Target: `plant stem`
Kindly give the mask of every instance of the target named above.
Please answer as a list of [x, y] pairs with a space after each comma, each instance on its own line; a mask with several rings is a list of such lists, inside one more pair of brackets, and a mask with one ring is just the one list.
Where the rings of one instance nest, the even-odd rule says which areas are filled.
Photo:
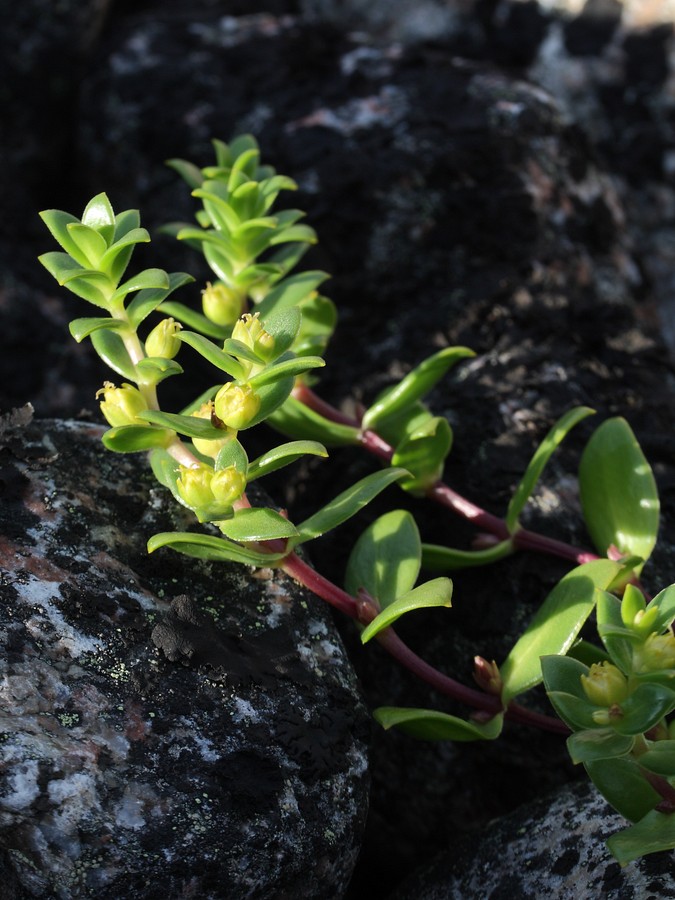
[[641, 773], [657, 793], [662, 797], [662, 801], [656, 806], [656, 810], [663, 813], [671, 814], [675, 813], [675, 790], [665, 778], [640, 766]]

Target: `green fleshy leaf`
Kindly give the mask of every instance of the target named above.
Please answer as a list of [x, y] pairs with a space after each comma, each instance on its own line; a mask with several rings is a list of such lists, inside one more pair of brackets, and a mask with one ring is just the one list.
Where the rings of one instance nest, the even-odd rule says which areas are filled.
[[606, 554], [610, 546], [616, 546], [621, 553], [638, 556], [647, 561], [655, 545], [659, 524], [659, 501], [657, 487], [650, 467], [631, 429], [623, 418], [615, 418], [606, 421], [594, 432], [583, 453], [579, 471], [580, 496], [589, 533], [600, 553]]
[[293, 397], [289, 397], [280, 409], [276, 411], [267, 419], [267, 423], [280, 433], [290, 437], [317, 441], [328, 447], [359, 445], [359, 432], [358, 428], [334, 422], [320, 415]]
[[653, 809], [635, 824], [608, 838], [607, 845], [612, 854], [622, 866], [632, 861], [648, 854], [675, 849], [675, 815], [663, 813]]
[[191, 195], [200, 199], [212, 225], [220, 233], [224, 233], [228, 235], [239, 225], [241, 220], [233, 204], [228, 202], [211, 190], [212, 182], [206, 181], [202, 187], [193, 191]]
[[112, 298], [112, 302], [120, 300], [124, 298], [130, 293], [137, 291], [151, 289], [170, 290], [170, 282], [168, 273], [160, 269], [148, 269], [141, 272], [118, 287], [114, 293]]
[[298, 355], [322, 355], [335, 329], [337, 321], [337, 310], [334, 303], [324, 296], [318, 295], [302, 301], [299, 307], [302, 313], [302, 326], [293, 347], [294, 352]]
[[69, 325], [70, 332], [74, 339], [79, 343], [95, 331], [102, 329], [107, 329], [118, 330], [126, 327], [126, 323], [118, 319], [107, 317], [95, 317], [93, 318], [80, 318], [72, 321]]
[[102, 435], [102, 441], [107, 450], [122, 453], [145, 451], [155, 448], [163, 448], [169, 445], [175, 438], [175, 432], [166, 429], [140, 425], [127, 425], [111, 428]]
[[191, 189], [199, 188], [204, 180], [201, 172], [199, 168], [190, 162], [177, 158], [173, 158], [166, 161], [166, 165], [178, 173], [186, 182]]
[[249, 480], [247, 475], [249, 466], [248, 456], [243, 446], [237, 439], [233, 437], [226, 442], [219, 452], [215, 460], [215, 471], [220, 471], [229, 467], [233, 466]]
[[465, 551], [426, 543], [422, 545], [422, 567], [431, 571], [451, 571], [466, 568], [482, 566], [496, 562], [514, 553], [514, 547], [510, 538], [485, 549]]
[[302, 242], [310, 244], [317, 244], [317, 238], [315, 230], [308, 225], [300, 224], [272, 232], [265, 246], [276, 246], [282, 243], [297, 242]]
[[148, 552], [151, 553], [162, 547], [168, 547], [181, 553], [196, 558], [220, 562], [229, 561], [260, 567], [274, 566], [275, 563], [284, 558], [285, 553], [277, 553], [256, 551], [241, 546], [227, 539], [203, 534], [188, 532], [166, 532], [154, 535], [148, 542]]
[[120, 213], [115, 216], [115, 227], [113, 239], [113, 244], [119, 241], [125, 236], [132, 231], [140, 227], [140, 215], [138, 210], [134, 209], [129, 209]]
[[181, 410], [181, 414], [187, 416], [195, 412], [199, 411], [202, 406], [213, 399], [222, 385], [222, 383], [209, 387], [184, 408]]
[[300, 330], [302, 322], [302, 315], [296, 307], [272, 312], [261, 318], [265, 329], [274, 339], [274, 359], [277, 359], [291, 347]]
[[150, 242], [150, 236], [145, 228], [135, 228], [127, 232], [108, 248], [102, 256], [100, 262], [100, 267], [106, 271], [110, 270], [111, 276], [115, 282], [119, 280], [126, 269], [135, 245], [139, 243], [145, 243]]
[[424, 404], [418, 401], [378, 424], [377, 429], [377, 434], [394, 447], [416, 432], [424, 428], [434, 417]]
[[74, 274], [64, 282], [69, 291], [98, 307], [106, 309], [110, 309], [110, 302], [111, 282], [105, 274], [91, 270], [86, 270]]
[[115, 227], [115, 216], [109, 200], [105, 193], [100, 193], [90, 200], [85, 209], [81, 220], [83, 224], [96, 230], [103, 238], [108, 246], [113, 238]]
[[176, 483], [180, 474], [179, 462], [163, 449], [159, 448], [151, 451], [149, 457], [152, 470], [155, 477], [159, 483], [170, 490], [176, 500], [184, 506], [186, 505], [178, 493], [176, 487]]
[[247, 477], [250, 482], [290, 464], [305, 455], [312, 455], [322, 457], [328, 457], [328, 453], [323, 445], [315, 441], [305, 441], [287, 442], [266, 452], [250, 463]]
[[500, 735], [503, 725], [503, 714], [498, 714], [484, 724], [467, 721], [451, 715], [431, 710], [408, 708], [380, 707], [373, 712], [374, 718], [387, 730], [395, 726], [411, 736], [426, 740], [448, 740], [462, 742], [481, 740], [494, 740]]
[[362, 424], [362, 428], [375, 430], [383, 422], [399, 414], [405, 409], [423, 398], [438, 382], [452, 366], [462, 359], [475, 356], [474, 352], [464, 347], [450, 347], [442, 350], [427, 359], [413, 370], [396, 385], [385, 391], [375, 403], [365, 413]]
[[197, 417], [163, 412], [158, 410], [144, 410], [138, 417], [153, 424], [172, 429], [181, 434], [194, 438], [199, 438], [207, 440], [215, 440], [222, 439], [226, 434], [223, 429], [218, 429], [208, 420]]
[[169, 377], [183, 373], [183, 369], [175, 360], [157, 357], [149, 357], [141, 360], [136, 364], [136, 368], [144, 383], [157, 384]]
[[550, 430], [535, 452], [520, 483], [517, 488], [509, 505], [505, 522], [508, 529], [512, 535], [518, 527], [518, 520], [521, 513], [535, 488], [548, 461], [553, 453], [572, 428], [586, 417], [592, 415], [595, 411], [587, 407], [578, 407], [569, 411], [560, 418]]
[[633, 647], [642, 640], [641, 636], [624, 626], [621, 611], [621, 600], [603, 590], [597, 597], [597, 612], [598, 632], [603, 643], [614, 663], [627, 675], [632, 672], [632, 665]]
[[651, 743], [650, 749], [639, 757], [639, 762], [640, 766], [656, 774], [668, 777], [675, 777], [675, 740], [662, 740]]
[[79, 275], [89, 270], [66, 253], [56, 251], [52, 251], [38, 256], [39, 262], [44, 266], [62, 287], [68, 280]]
[[225, 372], [235, 379], [244, 380], [246, 372], [242, 364], [231, 356], [225, 353], [212, 342], [201, 335], [191, 331], [182, 331], [178, 334], [182, 342], [190, 346], [217, 368]]
[[384, 609], [398, 597], [406, 594], [413, 589], [419, 575], [421, 549], [419, 532], [413, 516], [405, 510], [394, 510], [380, 517], [363, 532], [355, 544], [348, 562], [345, 578], [345, 590], [354, 597], [362, 587], [369, 595], [377, 600]]
[[291, 376], [271, 383], [256, 386], [256, 392], [260, 399], [260, 407], [257, 414], [249, 423], [245, 428], [248, 429], [256, 426], [262, 422], [267, 420], [272, 413], [285, 403], [293, 388], [294, 384], [294, 380]]
[[583, 639], [579, 639], [573, 644], [572, 648], [568, 651], [567, 656], [580, 662], [589, 667], [593, 664], [605, 661], [610, 661], [609, 654], [602, 648]]
[[574, 569], [563, 578], [548, 596], [535, 615], [531, 623], [512, 649], [500, 670], [504, 684], [503, 695], [504, 704], [542, 681], [540, 657], [551, 654], [565, 654], [572, 645], [584, 623], [593, 609], [597, 598], [597, 589], [604, 590], [621, 570], [621, 564], [608, 560], [595, 560]]
[[390, 468], [368, 475], [343, 492], [312, 516], [297, 526], [301, 539], [294, 542], [294, 546], [319, 537], [323, 534], [339, 526], [357, 513], [389, 485], [407, 476], [406, 470]]
[[252, 508], [236, 510], [233, 518], [219, 525], [220, 529], [228, 538], [242, 542], [261, 541], [291, 538], [297, 536], [297, 530], [291, 522], [279, 513], [269, 508]]
[[622, 716], [612, 723], [615, 730], [621, 734], [628, 735], [638, 735], [650, 730], [675, 709], [675, 691], [661, 684], [645, 682], [640, 684], [633, 690], [625, 701], [621, 703]]
[[392, 458], [392, 465], [402, 467], [408, 470], [413, 476], [400, 484], [403, 489], [414, 494], [422, 494], [440, 479], [445, 460], [451, 449], [453, 437], [451, 428], [447, 420], [435, 416], [402, 441], [396, 448]]
[[245, 360], [259, 365], [265, 361], [260, 357], [243, 342], [232, 338], [229, 338], [224, 341], [222, 349], [226, 353], [235, 357], [240, 360]]
[[321, 271], [314, 271], [310, 270], [286, 278], [275, 286], [256, 307], [263, 319], [272, 312], [297, 306], [300, 302], [304, 300], [324, 282], [329, 278], [328, 274]]
[[108, 330], [98, 330], [91, 334], [92, 345], [99, 356], [110, 368], [130, 381], [137, 382], [138, 374], [121, 337], [116, 332]]
[[[164, 302], [169, 295], [179, 288], [194, 281], [193, 277], [185, 273], [178, 272], [168, 274], [169, 288], [147, 289], [139, 291], [127, 307], [127, 315], [134, 330], [154, 311], [160, 307], [165, 312], [165, 307]], [[176, 316], [175, 318], [182, 322], [183, 320]]]
[[249, 379], [250, 385], [256, 388], [268, 384], [299, 375], [312, 369], [325, 367], [325, 361], [319, 357], [312, 357], [308, 356], [300, 357], [294, 357], [285, 359], [281, 357], [280, 361], [267, 366], [264, 370]]
[[648, 605], [647, 609], [658, 608], [659, 614], [652, 626], [653, 630], [659, 632], [663, 631], [670, 626], [675, 618], [675, 583], [661, 591]]
[[50, 209], [43, 211], [39, 214], [52, 235], [58, 243], [77, 264], [84, 268], [89, 268], [89, 261], [69, 232], [68, 225], [79, 224], [79, 220], [74, 216], [61, 210]]
[[597, 728], [574, 733], [567, 740], [567, 748], [573, 763], [577, 764], [595, 760], [601, 760], [625, 756], [632, 750], [635, 740], [632, 736], [619, 734], [611, 728]]
[[547, 692], [554, 692], [571, 694], [588, 703], [582, 684], [581, 676], [589, 674], [589, 666], [581, 661], [569, 656], [551, 655], [542, 658], [541, 663], [544, 684]]
[[413, 610], [436, 607], [451, 607], [452, 583], [448, 578], [441, 577], [425, 583], [402, 595], [392, 602], [368, 624], [361, 634], [361, 640], [364, 644], [383, 630], [390, 626], [403, 615]]
[[107, 244], [103, 237], [96, 231], [86, 225], [76, 222], [67, 226], [70, 235], [81, 251], [84, 255], [87, 261], [87, 268], [91, 268], [97, 270], [102, 268], [101, 261], [107, 249]]
[[178, 302], [172, 301], [162, 302], [158, 308], [162, 313], [171, 316], [182, 324], [207, 337], [223, 340], [229, 336], [232, 330], [230, 326], [218, 326], [205, 316]]
[[597, 788], [609, 803], [624, 817], [634, 822], [644, 817], [661, 799], [632, 760], [623, 758], [615, 758], [607, 760], [591, 761], [585, 763], [586, 771]]
[[600, 708], [595, 706], [586, 698], [582, 699], [577, 696], [567, 693], [555, 691], [548, 691], [548, 698], [560, 718], [574, 731], [592, 730], [599, 727], [593, 718], [593, 714]]

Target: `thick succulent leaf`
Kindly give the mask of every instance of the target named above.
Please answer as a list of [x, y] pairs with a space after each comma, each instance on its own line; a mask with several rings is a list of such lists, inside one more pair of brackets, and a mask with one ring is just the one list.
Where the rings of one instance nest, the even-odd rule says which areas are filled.
[[267, 366], [264, 370], [249, 379], [249, 383], [256, 389], [261, 386], [274, 383], [284, 379], [293, 378], [312, 369], [325, 367], [325, 361], [319, 357], [311, 356], [294, 357], [285, 359]]
[[400, 487], [414, 494], [422, 494], [435, 484], [441, 477], [445, 460], [451, 449], [453, 438], [452, 430], [446, 419], [439, 417], [433, 417], [398, 444], [392, 457], [392, 465], [402, 467], [408, 470], [412, 477], [402, 482]]
[[[208, 337], [223, 340], [231, 334], [231, 326], [220, 326], [214, 323], [205, 316], [179, 302], [173, 301], [164, 301], [157, 307], [159, 311], [174, 318], [182, 324], [199, 333]], [[131, 307], [137, 298], [133, 299]]]
[[623, 715], [613, 723], [614, 730], [625, 735], [638, 735], [650, 730], [675, 709], [675, 691], [661, 684], [646, 682], [638, 685], [621, 705]]
[[273, 413], [267, 420], [268, 424], [284, 435], [300, 439], [315, 440], [329, 447], [356, 445], [359, 443], [359, 430], [355, 427], [334, 422], [320, 415], [293, 397], [289, 397], [284, 403], [282, 407]]
[[675, 777], [675, 740], [661, 740], [652, 743], [648, 751], [640, 755], [639, 760], [641, 766], [656, 774], [668, 777]]
[[486, 565], [496, 562], [514, 553], [513, 541], [509, 538], [488, 548], [477, 550], [460, 550], [426, 543], [422, 544], [422, 567], [431, 571], [450, 571]]
[[120, 320], [109, 317], [93, 317], [91, 318], [80, 318], [72, 321], [69, 325], [69, 329], [72, 336], [78, 343], [94, 332], [101, 329], [107, 329], [118, 330], [126, 327], [126, 323]]
[[420, 535], [415, 520], [408, 511], [394, 510], [377, 519], [361, 534], [354, 547], [348, 561], [345, 579], [345, 590], [354, 597], [361, 587], [384, 608], [401, 596], [412, 590], [419, 576], [421, 551]]
[[[132, 325], [135, 329], [154, 311], [164, 302], [169, 295], [179, 288], [194, 281], [193, 277], [186, 273], [177, 272], [168, 274], [169, 284], [168, 288], [152, 288], [139, 291], [129, 304], [127, 308], [127, 314]], [[177, 316], [178, 321], [183, 321]]]
[[215, 460], [215, 471], [219, 471], [233, 466], [244, 475], [247, 475], [249, 466], [248, 457], [244, 447], [237, 439], [233, 437], [226, 442], [219, 452]]
[[121, 337], [115, 331], [105, 330], [99, 330], [91, 333], [91, 340], [95, 350], [101, 359], [114, 371], [133, 382], [138, 381], [138, 374]]
[[140, 360], [136, 365], [137, 371], [142, 378], [144, 383], [158, 384], [169, 377], [183, 373], [183, 368], [175, 360], [171, 359], [156, 357], [151, 357]]
[[609, 837], [607, 841], [607, 845], [613, 855], [622, 866], [638, 858], [652, 853], [671, 850], [675, 849], [675, 815], [663, 813], [653, 809], [637, 823]]
[[423, 398], [438, 382], [452, 366], [462, 359], [475, 356], [473, 351], [464, 347], [450, 347], [442, 350], [427, 359], [408, 374], [398, 384], [384, 392], [380, 397], [365, 413], [362, 424], [364, 429], [376, 429], [379, 424], [396, 415]]
[[105, 253], [108, 246], [104, 238], [97, 231], [90, 227], [81, 223], [68, 224], [68, 230], [73, 240], [87, 259], [87, 266], [96, 269], [101, 268], [101, 260]]
[[406, 470], [390, 468], [369, 475], [357, 482], [348, 489], [340, 494], [315, 514], [297, 526], [302, 539], [293, 543], [297, 544], [312, 540], [337, 527], [356, 514], [389, 485], [407, 476]]
[[323, 445], [318, 442], [305, 440], [291, 442], [280, 445], [267, 451], [249, 464], [247, 477], [249, 482], [255, 480], [292, 463], [303, 456], [308, 455], [327, 457], [328, 453]]
[[567, 740], [567, 749], [574, 764], [584, 763], [595, 760], [601, 760], [625, 756], [632, 750], [636, 739], [631, 736], [619, 734], [611, 728], [597, 728], [574, 733]]
[[241, 363], [228, 354], [224, 352], [210, 340], [203, 336], [194, 332], [182, 331], [178, 334], [182, 342], [190, 346], [217, 368], [225, 372], [235, 379], [241, 380], [245, 378], [245, 370]]
[[148, 552], [151, 553], [162, 547], [168, 547], [181, 553], [192, 557], [220, 562], [229, 561], [256, 566], [271, 566], [285, 557], [283, 553], [262, 552], [243, 547], [225, 538], [221, 538], [210, 535], [188, 532], [167, 532], [154, 535], [148, 542]]
[[485, 723], [467, 721], [451, 715], [431, 710], [411, 708], [380, 707], [373, 712], [374, 717], [386, 730], [395, 727], [414, 737], [426, 740], [448, 740], [462, 742], [481, 740], [495, 740], [499, 735], [503, 727], [503, 714], [497, 715]]
[[531, 623], [512, 649], [500, 670], [504, 684], [503, 697], [505, 703], [519, 694], [532, 688], [542, 680], [540, 657], [552, 654], [565, 654], [574, 642], [581, 628], [593, 609], [597, 598], [597, 588], [604, 591], [621, 570], [621, 564], [608, 560], [596, 560], [577, 567], [566, 575], [551, 592], [533, 618]]
[[520, 483], [517, 488], [509, 505], [505, 522], [510, 533], [514, 532], [518, 526], [518, 519], [522, 511], [533, 492], [550, 457], [572, 428], [586, 417], [593, 415], [595, 411], [587, 407], [578, 407], [569, 411], [560, 418], [550, 430], [535, 452]]
[[209, 440], [223, 439], [224, 431], [213, 426], [209, 420], [196, 417], [164, 412], [157, 410], [145, 410], [137, 417], [154, 424], [171, 429], [181, 434], [194, 438]]
[[168, 272], [157, 268], [144, 270], [118, 287], [112, 297], [113, 302], [124, 298], [130, 293], [137, 291], [148, 289], [170, 290], [170, 282]]
[[622, 815], [629, 820], [634, 822], [642, 818], [660, 802], [661, 798], [648, 782], [633, 760], [622, 758], [615, 758], [607, 760], [591, 761], [585, 763], [586, 771], [597, 788], [609, 803]]
[[186, 182], [191, 189], [199, 188], [204, 180], [201, 172], [199, 168], [190, 162], [176, 158], [166, 160], [166, 165], [178, 173]]
[[274, 337], [274, 358], [277, 359], [291, 347], [297, 336], [302, 324], [302, 314], [296, 307], [272, 312], [266, 315], [263, 323], [266, 331]]
[[105, 447], [109, 450], [122, 453], [145, 451], [155, 448], [168, 446], [175, 439], [175, 432], [167, 429], [141, 425], [126, 425], [110, 429], [103, 434], [102, 441]]
[[624, 554], [638, 556], [647, 561], [656, 543], [659, 524], [659, 501], [657, 487], [650, 467], [628, 423], [623, 418], [614, 418], [606, 421], [594, 432], [586, 447], [581, 460], [579, 472], [580, 496], [588, 530], [599, 553], [606, 554], [610, 546], [615, 546]]
[[87, 258], [73, 238], [68, 229], [68, 225], [79, 224], [79, 220], [75, 216], [60, 210], [51, 209], [40, 212], [40, 216], [54, 238], [67, 254], [82, 267], [89, 268], [89, 263]]
[[389, 604], [376, 618], [371, 621], [361, 633], [361, 641], [365, 644], [383, 630], [389, 627], [403, 615], [414, 610], [436, 607], [451, 607], [451, 602], [453, 585], [449, 578], [440, 577], [420, 585], [412, 590], [400, 596]]
[[115, 216], [109, 200], [105, 193], [100, 193], [90, 200], [83, 213], [81, 220], [83, 224], [96, 230], [103, 237], [107, 244], [111, 243], [114, 235], [115, 225]]
[[327, 273], [309, 270], [286, 278], [275, 286], [256, 307], [263, 319], [271, 312], [296, 306], [313, 292], [329, 277]]
[[297, 536], [297, 531], [294, 525], [277, 511], [267, 508], [249, 508], [235, 511], [233, 518], [219, 525], [220, 529], [228, 538], [241, 542], [264, 541], [291, 538]]

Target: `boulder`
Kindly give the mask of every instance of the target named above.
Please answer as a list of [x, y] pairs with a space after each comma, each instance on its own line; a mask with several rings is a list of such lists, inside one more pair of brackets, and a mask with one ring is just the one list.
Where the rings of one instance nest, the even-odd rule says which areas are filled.
[[358, 851], [367, 805], [368, 779], [365, 751], [368, 720], [341, 643], [320, 602], [275, 572], [203, 563], [162, 550], [149, 557], [144, 546], [151, 533], [188, 526], [184, 512], [152, 481], [146, 462], [137, 456], [113, 457], [100, 445], [100, 427], [79, 422], [27, 421], [27, 415], [3, 423], [1, 460], [0, 629], [4, 649], [0, 660], [0, 832], [5, 884], [18, 887], [13, 897], [118, 900], [197, 896], [203, 899], [340, 897], [347, 885]]

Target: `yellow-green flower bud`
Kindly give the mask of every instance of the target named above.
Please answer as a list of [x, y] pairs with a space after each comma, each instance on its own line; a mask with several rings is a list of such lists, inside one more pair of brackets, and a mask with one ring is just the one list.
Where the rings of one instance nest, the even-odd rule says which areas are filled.
[[646, 636], [650, 634], [653, 630], [654, 625], [659, 615], [659, 609], [652, 605], [636, 613], [630, 627], [641, 635]]
[[160, 321], [156, 327], [151, 331], [146, 340], [145, 345], [146, 354], [150, 357], [159, 357], [169, 359], [174, 358], [179, 351], [181, 342], [178, 333], [183, 327], [171, 317]]
[[636, 673], [641, 673], [675, 668], [675, 636], [669, 631], [664, 634], [653, 633], [648, 636], [643, 645], [634, 651], [633, 660], [633, 665]]
[[628, 682], [626, 676], [613, 664], [605, 662], [592, 664], [588, 675], [581, 675], [581, 681], [584, 692], [589, 700], [595, 705], [609, 707], [624, 701], [628, 695]]
[[211, 486], [211, 480], [213, 476], [213, 470], [207, 466], [187, 467], [181, 465], [179, 478], [176, 483], [177, 492], [187, 505], [193, 508], [207, 506], [214, 501], [214, 495]]
[[216, 416], [226, 425], [238, 431], [248, 425], [259, 411], [261, 402], [260, 397], [249, 384], [239, 385], [229, 381], [217, 393], [214, 402]]
[[227, 286], [222, 281], [218, 281], [213, 284], [207, 282], [207, 287], [202, 293], [202, 307], [205, 316], [214, 323], [221, 326], [229, 326], [236, 322], [241, 314], [244, 307], [245, 295], [241, 292]]
[[241, 342], [251, 349], [263, 360], [268, 361], [274, 353], [275, 341], [274, 337], [264, 330], [259, 317], [259, 313], [249, 314], [247, 313], [240, 318], [233, 327], [232, 338]]
[[105, 382], [103, 387], [96, 394], [96, 398], [103, 394], [103, 399], [100, 404], [101, 411], [110, 425], [116, 427], [132, 424], [144, 424], [136, 416], [148, 408], [145, 400], [138, 389], [126, 382], [119, 388], [110, 382]]
[[[219, 439], [192, 438], [192, 442], [196, 450], [203, 455], [215, 459], [221, 449], [235, 434], [234, 429], [223, 426], [223, 436]], [[193, 417], [209, 420], [214, 425], [213, 407], [213, 403], [209, 402], [204, 404], [196, 411], [192, 413]]]
[[220, 471], [215, 473], [211, 481], [211, 489], [216, 501], [225, 505], [232, 505], [235, 501], [241, 497], [246, 487], [246, 479], [244, 475], [237, 470], [235, 466], [230, 466]]

